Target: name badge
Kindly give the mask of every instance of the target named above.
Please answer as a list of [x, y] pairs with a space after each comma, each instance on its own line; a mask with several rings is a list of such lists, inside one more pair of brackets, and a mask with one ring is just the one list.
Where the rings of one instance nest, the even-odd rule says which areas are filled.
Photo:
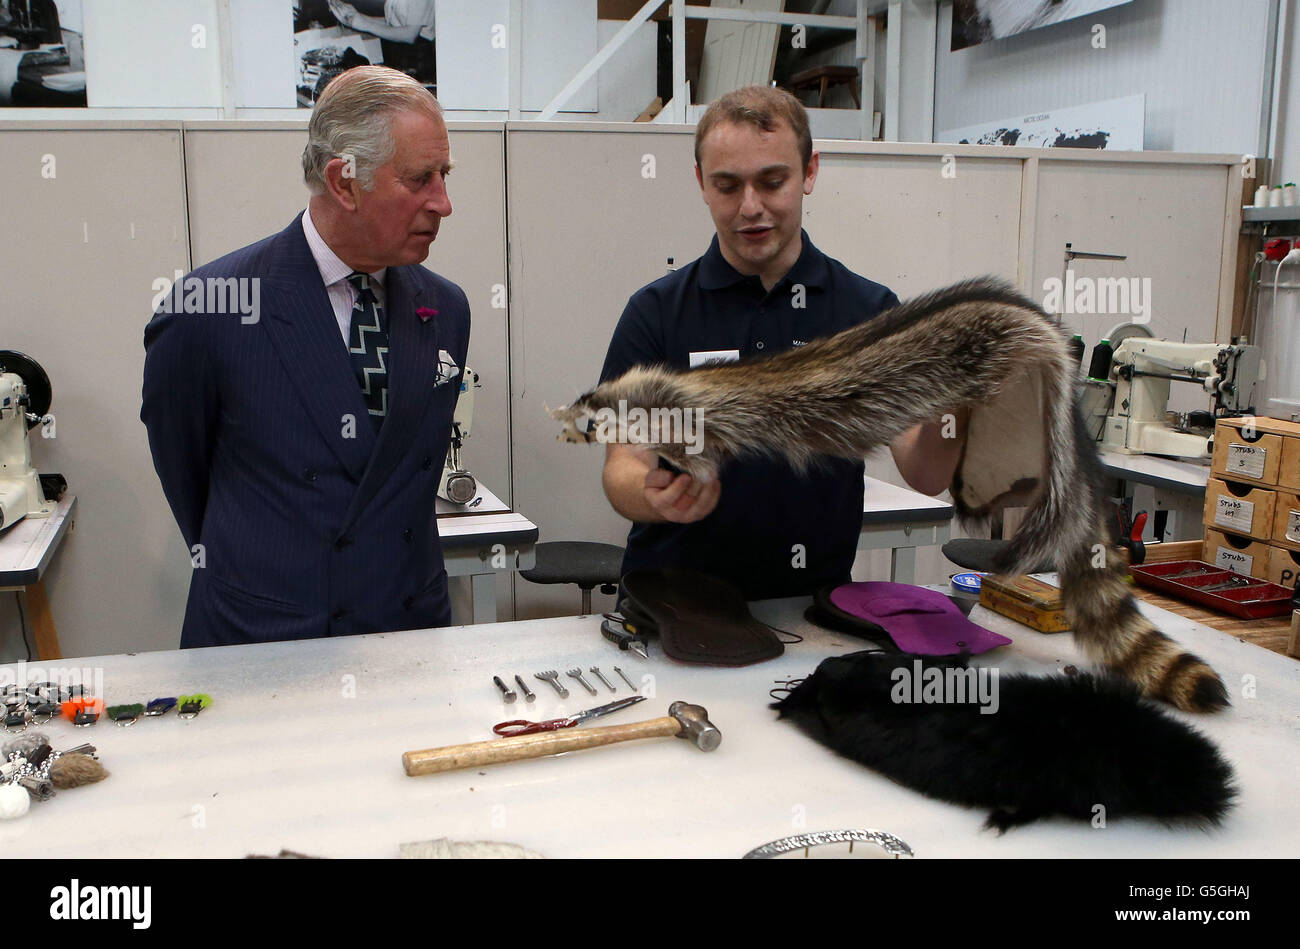
[[709, 364], [739, 362], [739, 349], [725, 350], [692, 352], [689, 353], [689, 366], [692, 369]]

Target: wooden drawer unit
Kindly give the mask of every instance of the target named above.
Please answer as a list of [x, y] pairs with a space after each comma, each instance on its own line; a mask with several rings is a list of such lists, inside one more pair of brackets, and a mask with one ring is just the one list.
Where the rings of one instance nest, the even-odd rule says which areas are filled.
[[1274, 532], [1276, 492], [1248, 484], [1211, 478], [1207, 485], [1203, 521], [1205, 526], [1269, 542]]

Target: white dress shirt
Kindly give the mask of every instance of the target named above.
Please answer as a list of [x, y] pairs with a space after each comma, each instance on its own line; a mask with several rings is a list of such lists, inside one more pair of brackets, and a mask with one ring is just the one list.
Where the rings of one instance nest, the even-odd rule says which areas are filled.
[[[302, 222], [305, 237], [322, 276], [345, 346], [349, 343], [352, 313], [358, 294], [347, 278], [353, 271], [329, 247], [314, 226], [308, 209], [303, 215]], [[371, 281], [370, 285], [380, 306], [386, 305], [383, 282], [386, 272], [386, 267], [370, 273]]]

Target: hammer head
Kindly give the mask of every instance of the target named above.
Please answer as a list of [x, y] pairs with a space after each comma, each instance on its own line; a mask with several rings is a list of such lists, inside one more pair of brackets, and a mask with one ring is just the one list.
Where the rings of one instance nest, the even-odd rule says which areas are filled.
[[721, 740], [721, 734], [718, 728], [709, 721], [707, 710], [702, 706], [676, 701], [669, 707], [669, 714], [679, 722], [681, 727], [676, 737], [692, 741], [700, 749], [707, 752], [717, 748]]

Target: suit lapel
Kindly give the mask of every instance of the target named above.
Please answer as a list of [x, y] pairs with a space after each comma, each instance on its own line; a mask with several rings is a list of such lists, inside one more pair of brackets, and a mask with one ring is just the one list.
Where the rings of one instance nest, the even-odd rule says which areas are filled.
[[[415, 278], [411, 267], [389, 267], [384, 284], [385, 308], [389, 338], [388, 411], [360, 485], [344, 522], [349, 526], [382, 487], [403, 455], [419, 448], [414, 443], [433, 393], [439, 349], [437, 319], [422, 321], [415, 311], [422, 306], [437, 309], [438, 304], [434, 292], [421, 287]], [[445, 459], [437, 458], [432, 462], [440, 468]]]
[[275, 241], [266, 270], [270, 296], [263, 322], [284, 367], [299, 392], [303, 405], [320, 433], [355, 479], [362, 479], [375, 446], [376, 438], [318, 267], [306, 241], [300, 215]]

